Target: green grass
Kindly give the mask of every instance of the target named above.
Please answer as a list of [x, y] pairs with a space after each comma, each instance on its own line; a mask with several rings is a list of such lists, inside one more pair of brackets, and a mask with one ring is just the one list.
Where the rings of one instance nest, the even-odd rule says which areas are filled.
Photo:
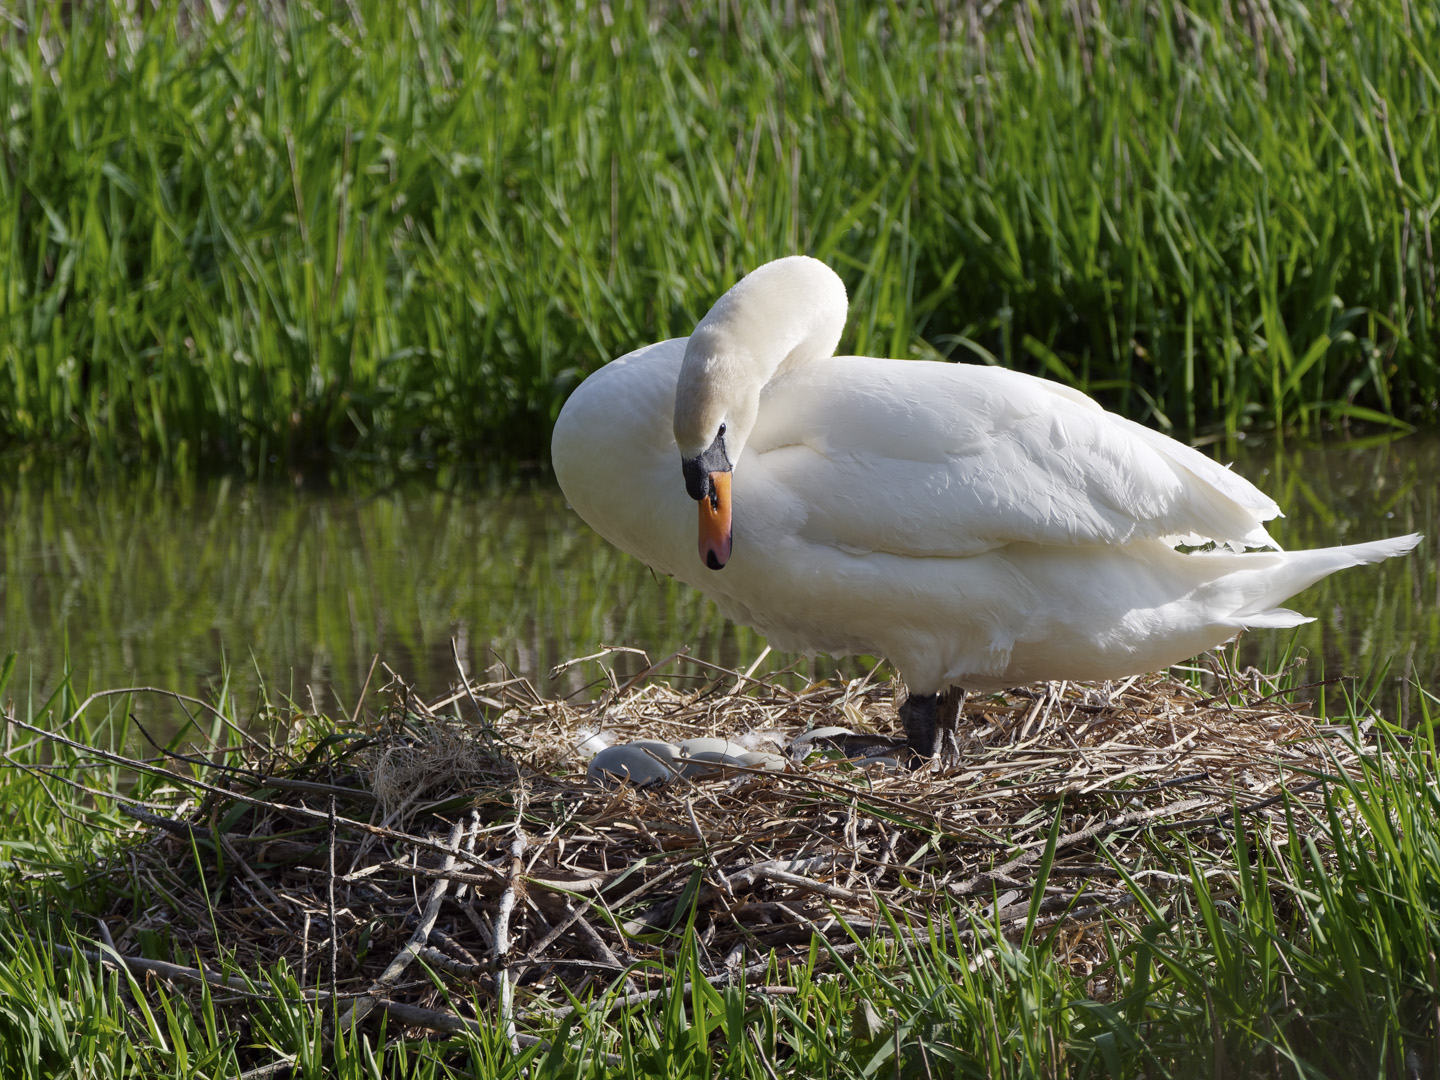
[[[810, 961], [729, 988], [703, 986], [693, 939], [662, 963], [673, 992], [645, 1005], [613, 1008], [614, 985], [565, 1019], [533, 1030], [545, 1043], [512, 1057], [490, 1018], [478, 1033], [435, 1040], [415, 1039], [375, 1021], [326, 1039], [327, 1012], [303, 1003], [291, 972], [223, 970], [273, 987], [251, 1002], [101, 969], [53, 945], [97, 947], [94, 918], [109, 886], [91, 868], [125, 853], [115, 834], [126, 826], [105, 791], [145, 798], [156, 782], [95, 767], [64, 747], [28, 745], [13, 728], [0, 781], [0, 856], [7, 876], [0, 920], [0, 1075], [220, 1077], [287, 1059], [302, 1077], [590, 1076], [784, 1078], [892, 1076], [1055, 1077], [1328, 1077], [1428, 1075], [1440, 1065], [1440, 780], [1429, 725], [1440, 702], [1430, 695], [1427, 724], [1413, 740], [1381, 723], [1360, 777], [1330, 779], [1319, 813], [1280, 803], [1269, 816], [1243, 817], [1199, 843], [1159, 831], [1151, 833], [1139, 860], [1121, 864], [1102, 843], [1096, 855], [1119, 869], [1137, 905], [1103, 920], [1098, 964], [1069, 964], [1064, 930], [1003, 936], [959, 900], [930, 926], [903, 927], [842, 957], [812, 946]], [[129, 702], [82, 713], [69, 733], [104, 747], [124, 742]], [[51, 725], [78, 704], [65, 689], [18, 717]], [[0, 701], [9, 701], [11, 666], [0, 664]], [[301, 739], [322, 737], [329, 726], [318, 719]], [[1175, 875], [1176, 886], [1157, 885], [1156, 873]], [[80, 793], [65, 780], [80, 781], [101, 794]]]
[[1185, 432], [1384, 418], [1433, 422], [1440, 396], [1434, 230], [1440, 150], [1440, 9], [1406, 0], [1354, 4], [1033, 4], [963, 5], [822, 3], [788, 21], [772, 3], [614, 5], [385, 3], [237, 5], [217, 24], [202, 5], [164, 0], [140, 17], [115, 4], [28, 3], [6, 28], [0, 75], [0, 446], [86, 448], [95, 458], [227, 463], [262, 472], [268, 463], [331, 455], [399, 461], [475, 453], [513, 460], [541, 457], [560, 401], [583, 372], [646, 341], [682, 333], [747, 266], [800, 250], [833, 263], [850, 286], [854, 307], [844, 349], [990, 360], [1085, 385], [1131, 415]]

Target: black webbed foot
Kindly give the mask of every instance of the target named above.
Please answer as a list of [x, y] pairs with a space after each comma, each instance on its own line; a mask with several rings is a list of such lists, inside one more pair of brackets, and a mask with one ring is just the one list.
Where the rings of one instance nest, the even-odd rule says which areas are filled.
[[841, 752], [848, 759], [862, 759], [882, 757], [895, 757], [903, 761], [906, 757], [907, 745], [904, 740], [879, 735], [862, 733], [829, 736], [822, 740], [827, 745]]

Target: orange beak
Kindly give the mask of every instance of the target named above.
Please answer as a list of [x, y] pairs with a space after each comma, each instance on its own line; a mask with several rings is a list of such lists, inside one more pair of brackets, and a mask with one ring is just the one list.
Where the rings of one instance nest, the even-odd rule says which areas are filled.
[[709, 495], [699, 500], [699, 552], [702, 560], [711, 570], [718, 570], [724, 567], [730, 558], [732, 541], [731, 498], [731, 474], [728, 470], [709, 473], [711, 491]]

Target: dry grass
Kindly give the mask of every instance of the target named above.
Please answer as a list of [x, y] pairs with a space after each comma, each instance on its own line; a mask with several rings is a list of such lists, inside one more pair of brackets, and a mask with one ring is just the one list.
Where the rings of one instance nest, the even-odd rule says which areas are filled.
[[696, 941], [704, 977], [766, 982], [823, 937], [840, 957], [873, 936], [944, 926], [962, 948], [975, 919], [1007, 932], [1053, 927], [1057, 954], [1079, 975], [1103, 963], [1102, 919], [1128, 919], [1138, 885], [1158, 899], [1189, 881], [1154, 868], [1156, 845], [1222, 845], [1231, 815], [1269, 815], [1321, 797], [1314, 776], [1352, 768], [1355, 742], [1311, 718], [1270, 680], [1217, 667], [1206, 681], [1215, 694], [1174, 676], [1147, 676], [1109, 687], [1062, 685], [969, 701], [962, 722], [963, 764], [939, 771], [889, 772], [816, 757], [778, 774], [729, 769], [715, 778], [641, 790], [588, 783], [577, 747], [596, 730], [627, 737], [787, 737], [821, 724], [896, 731], [891, 687], [864, 680], [789, 691], [780, 680], [727, 671], [688, 691], [654, 679], [646, 672], [586, 703], [543, 699], [522, 679], [465, 687], [442, 702], [422, 704], [397, 680], [377, 721], [305, 749], [278, 747], [193, 782], [194, 758], [132, 815], [138, 823], [106, 871], [116, 886], [104, 926], [120, 955], [170, 955], [257, 973], [284, 960], [311, 996], [339, 995], [359, 1016], [380, 1005], [427, 1027], [466, 1026], [466, 1002], [498, 1003], [502, 1016], [522, 1023], [564, 1012], [569, 998], [617, 983], [635, 995], [654, 990], [651, 961]]

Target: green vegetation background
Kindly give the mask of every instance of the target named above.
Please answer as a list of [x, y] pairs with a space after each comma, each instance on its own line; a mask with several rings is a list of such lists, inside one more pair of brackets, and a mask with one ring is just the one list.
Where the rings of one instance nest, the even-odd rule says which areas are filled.
[[1440, 8], [1430, 3], [1192, 3], [639, 4], [346, 2], [236, 5], [217, 21], [204, 5], [162, 0], [127, 13], [117, 5], [28, 4], [5, 26], [0, 70], [0, 447], [85, 448], [98, 459], [241, 465], [331, 456], [400, 462], [487, 450], [515, 461], [543, 456], [550, 423], [570, 386], [604, 360], [656, 338], [680, 335], [741, 272], [775, 255], [804, 250], [836, 265], [853, 292], [845, 348], [858, 352], [980, 358], [1078, 383], [1134, 416], [1183, 433], [1274, 425], [1304, 429], [1335, 419], [1433, 421], [1440, 395], [1434, 233], [1440, 153]]

